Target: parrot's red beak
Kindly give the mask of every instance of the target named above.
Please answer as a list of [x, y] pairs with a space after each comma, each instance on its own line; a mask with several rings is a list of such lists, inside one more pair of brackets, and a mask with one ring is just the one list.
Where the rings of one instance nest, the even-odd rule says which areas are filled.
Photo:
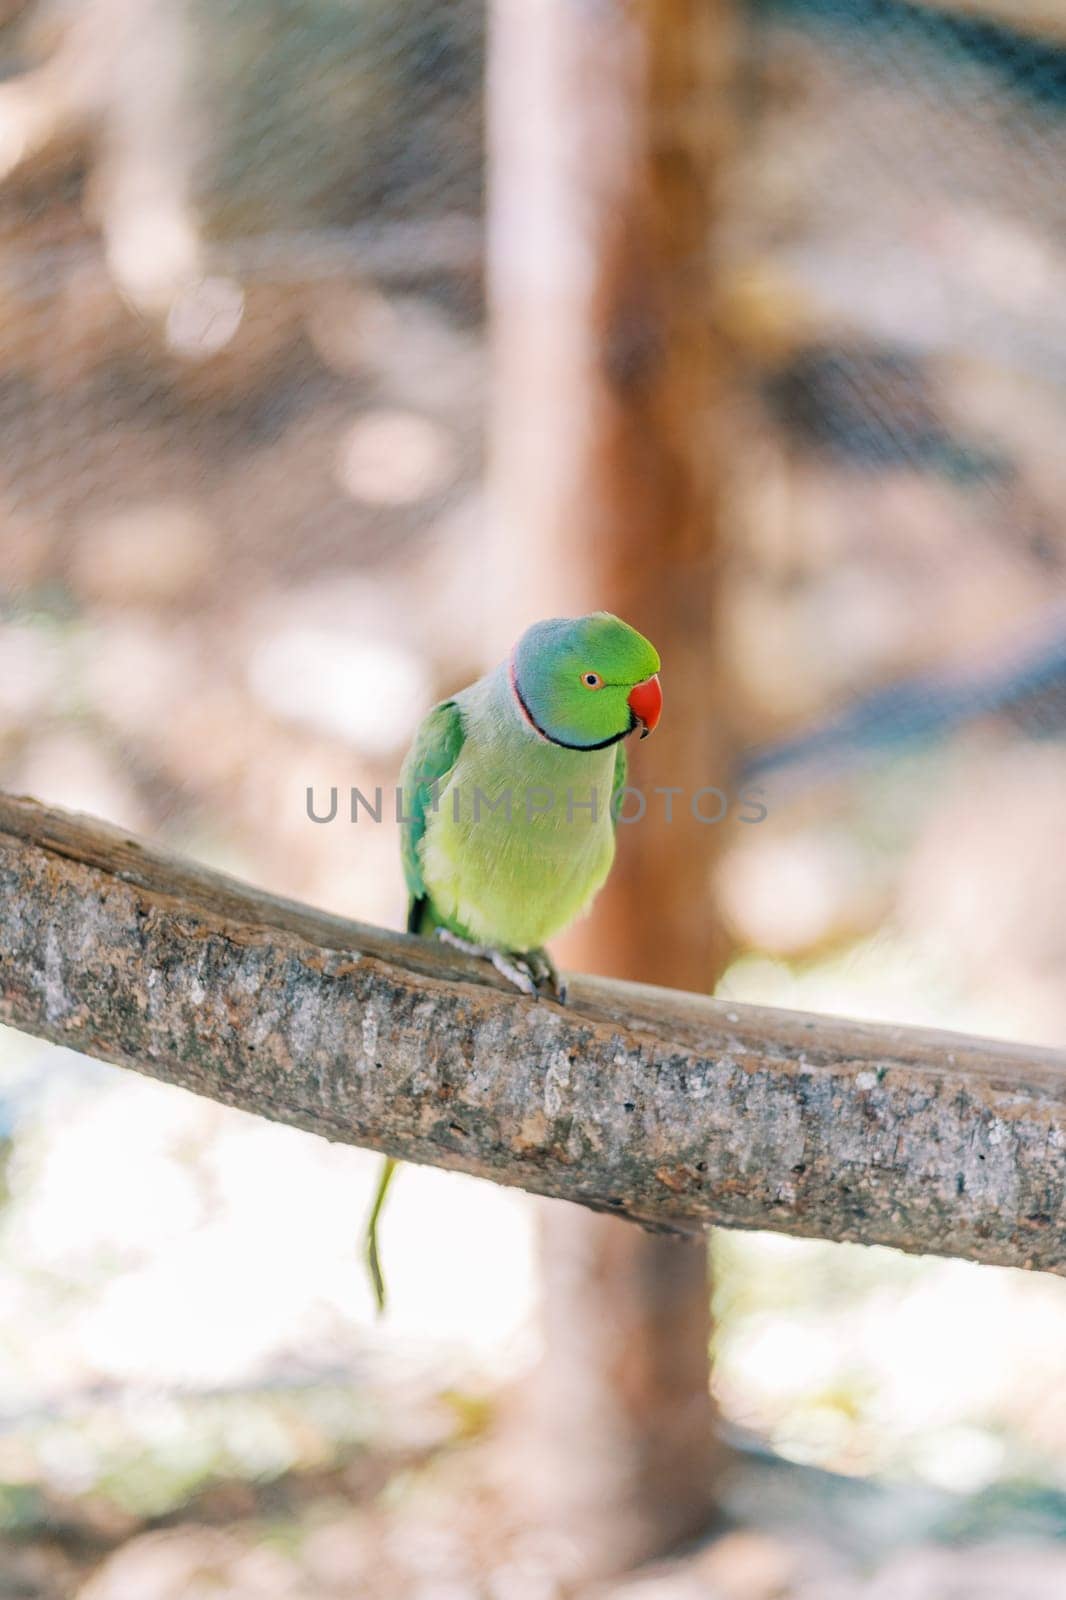
[[633, 687], [627, 698], [628, 705], [636, 718], [642, 725], [641, 739], [647, 737], [656, 727], [660, 718], [663, 702], [663, 691], [657, 674]]

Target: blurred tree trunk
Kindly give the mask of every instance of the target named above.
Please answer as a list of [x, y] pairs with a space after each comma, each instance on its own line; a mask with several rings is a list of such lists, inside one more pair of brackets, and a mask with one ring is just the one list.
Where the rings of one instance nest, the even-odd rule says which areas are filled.
[[[693, 790], [729, 781], [729, 737], [713, 622], [722, 557], [723, 437], [728, 363], [714, 328], [711, 255], [717, 186], [728, 138], [726, 111], [732, 37], [728, 0], [495, 0], [490, 56], [490, 292], [494, 321], [492, 643], [497, 655], [529, 621], [542, 616], [612, 609], [646, 633], [662, 652], [666, 708], [655, 739], [631, 750], [631, 781], [649, 791], [647, 820], [620, 829], [618, 864], [592, 915], [558, 950], [564, 965], [707, 992], [720, 974], [727, 950], [712, 902], [712, 867], [725, 830], [693, 822], [687, 806]], [[548, 1515], [577, 1539], [582, 1565], [600, 1569], [629, 1565], [706, 1526], [712, 1511], [714, 1440], [708, 1381], [709, 1293], [704, 1245], [665, 1239], [568, 1207], [546, 1202], [543, 1229], [546, 1359], [534, 1387]], [[653, 785], [679, 787], [671, 823]]]

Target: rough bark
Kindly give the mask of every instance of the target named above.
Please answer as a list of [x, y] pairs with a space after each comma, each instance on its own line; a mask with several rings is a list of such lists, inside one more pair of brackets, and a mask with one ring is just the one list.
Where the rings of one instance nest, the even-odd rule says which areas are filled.
[[670, 991], [589, 979], [576, 980], [568, 1007], [525, 1000], [479, 963], [427, 942], [345, 922], [168, 857], [101, 823], [0, 797], [0, 1021], [259, 1114], [411, 1160], [459, 1169], [664, 1228], [690, 1232], [714, 1223], [881, 1244], [1057, 1272], [1066, 1271], [1066, 1054], [951, 1034], [722, 1003]]

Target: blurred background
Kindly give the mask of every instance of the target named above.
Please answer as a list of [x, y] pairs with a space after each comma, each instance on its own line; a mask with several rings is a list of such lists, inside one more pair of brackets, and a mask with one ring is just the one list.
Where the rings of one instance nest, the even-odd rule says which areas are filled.
[[[347, 788], [388, 785], [425, 707], [481, 671], [500, 616], [486, 573], [502, 556], [485, 481], [494, 422], [486, 266], [486, 14], [475, 0], [5, 0], [0, 7], [0, 787], [102, 816], [269, 888], [369, 922], [403, 922], [396, 828], [344, 821]], [[1060, 1600], [1066, 1589], [1066, 1285], [1050, 1278], [763, 1234], [713, 1239], [712, 1389], [729, 1455], [717, 1472], [708, 1537], [635, 1578], [586, 1579], [568, 1532], [531, 1515], [526, 1485], [543, 1347], [536, 1205], [524, 1196], [437, 1171], [405, 1169], [383, 1228], [393, 1305], [376, 1323], [357, 1248], [376, 1160], [0, 1031], [0, 1592], [1, 1600], [342, 1600], [555, 1600], [595, 1593], [672, 1600]], [[707, 628], [708, 699], [728, 696], [733, 754], [706, 782], [757, 785], [768, 816], [758, 827], [723, 824], [702, 893], [727, 946], [720, 996], [1062, 1044], [1066, 1012], [1066, 25], [1056, 0], [741, 0], [714, 8], [728, 38], [730, 131], [718, 170], [706, 313], [729, 364], [719, 407], [689, 420], [719, 467], [715, 629]], [[308, 820], [307, 788], [325, 813], [332, 785], [343, 795], [335, 824]], [[671, 638], [660, 637], [669, 704]], [[639, 769], [656, 782], [655, 740]]]

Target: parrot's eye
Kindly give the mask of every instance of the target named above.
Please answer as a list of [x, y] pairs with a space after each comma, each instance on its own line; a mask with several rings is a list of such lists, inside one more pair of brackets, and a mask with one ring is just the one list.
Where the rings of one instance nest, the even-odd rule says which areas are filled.
[[582, 673], [582, 682], [588, 688], [593, 690], [602, 687], [603, 681], [601, 677], [593, 671]]

